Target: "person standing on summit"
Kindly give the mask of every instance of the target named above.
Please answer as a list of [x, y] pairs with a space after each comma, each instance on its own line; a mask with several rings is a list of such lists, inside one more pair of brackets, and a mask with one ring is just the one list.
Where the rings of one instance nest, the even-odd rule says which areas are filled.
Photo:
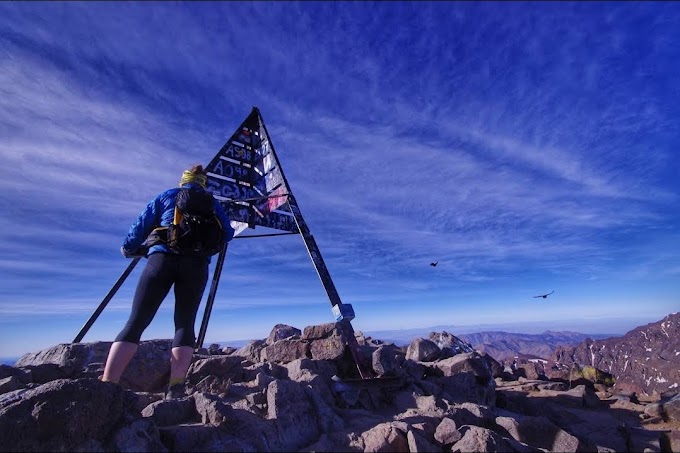
[[185, 381], [192, 357], [196, 340], [194, 326], [197, 312], [208, 278], [210, 256], [220, 251], [224, 244], [233, 238], [234, 230], [230, 225], [229, 218], [219, 202], [206, 190], [207, 174], [201, 165], [197, 165], [183, 172], [178, 187], [166, 190], [152, 200], [132, 225], [121, 247], [121, 253], [127, 258], [146, 254], [148, 261], [140, 277], [133, 299], [130, 317], [114, 341], [109, 352], [101, 380], [117, 383], [136, 352], [143, 332], [149, 326], [161, 304], [174, 284], [175, 308], [174, 313], [175, 335], [172, 343], [170, 380], [165, 398], [177, 398], [186, 396]]

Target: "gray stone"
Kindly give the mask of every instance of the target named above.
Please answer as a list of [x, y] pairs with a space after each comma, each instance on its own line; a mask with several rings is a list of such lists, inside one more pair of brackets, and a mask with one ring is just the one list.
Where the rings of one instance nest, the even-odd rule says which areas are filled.
[[495, 422], [500, 428], [499, 433], [505, 436], [509, 435], [516, 440], [529, 445], [550, 451], [569, 452], [574, 452], [579, 451], [580, 442], [577, 438], [556, 426], [545, 417], [520, 416], [516, 418], [504, 417], [497, 417]]
[[300, 329], [288, 325], [282, 324], [276, 324], [272, 329], [266, 341], [267, 345], [271, 345], [281, 340], [293, 338], [300, 338], [301, 333], [302, 333]]
[[433, 342], [429, 340], [421, 338], [415, 338], [409, 345], [405, 357], [407, 359], [419, 362], [431, 362], [438, 359], [441, 354], [440, 348]]
[[405, 354], [400, 349], [393, 345], [381, 345], [372, 354], [372, 367], [373, 369], [379, 377], [386, 376], [396, 376], [405, 360]]
[[230, 356], [239, 356], [244, 358], [253, 362], [260, 362], [260, 354], [262, 350], [266, 345], [266, 340], [252, 340], [246, 345], [240, 348], [233, 352]]
[[439, 447], [435, 445], [426, 438], [421, 431], [409, 429], [407, 432], [407, 439], [409, 451], [411, 453], [431, 452], [439, 450]]
[[458, 429], [455, 421], [448, 417], [444, 417], [439, 424], [436, 429], [434, 436], [435, 440], [446, 446], [449, 446], [460, 440], [462, 436]]
[[268, 345], [262, 350], [261, 356], [261, 360], [265, 360], [277, 363], [286, 363], [303, 358], [308, 358], [310, 355], [310, 347], [307, 341], [296, 339], [284, 339]]
[[141, 417], [135, 410], [135, 395], [125, 391], [118, 385], [92, 379], [64, 380], [50, 382], [29, 390], [12, 392], [16, 396], [4, 400], [0, 408], [0, 436], [3, 440], [3, 448], [12, 451], [72, 451], [91, 440], [101, 442], [114, 433], [113, 429], [127, 425]]
[[290, 381], [277, 380], [270, 383], [267, 389], [267, 418], [274, 421], [276, 425], [280, 444], [285, 451], [295, 451], [311, 443], [318, 438], [320, 432], [317, 422], [317, 415], [315, 406], [310, 400], [305, 391], [303, 385]]
[[193, 422], [198, 421], [198, 415], [195, 408], [194, 401], [188, 397], [187, 398], [175, 400], [159, 400], [152, 403], [147, 406], [142, 410], [141, 414], [153, 421], [157, 427], [176, 425], [182, 423]]
[[241, 381], [243, 377], [243, 370], [241, 366], [243, 360], [241, 356], [235, 355], [228, 356], [222, 355], [217, 355], [197, 360], [191, 364], [187, 374], [189, 385], [195, 385], [208, 376], [215, 376], [225, 381], [230, 380], [236, 382]]
[[523, 453], [536, 452], [542, 451], [531, 447], [511, 438], [506, 438], [488, 429], [475, 426], [466, 425], [461, 427], [462, 438], [451, 447], [451, 452], [478, 452], [482, 453], [493, 452], [519, 452]]
[[362, 433], [361, 438], [364, 452], [402, 452], [409, 451], [409, 445], [405, 434], [393, 426], [392, 423], [386, 422], [377, 425]]

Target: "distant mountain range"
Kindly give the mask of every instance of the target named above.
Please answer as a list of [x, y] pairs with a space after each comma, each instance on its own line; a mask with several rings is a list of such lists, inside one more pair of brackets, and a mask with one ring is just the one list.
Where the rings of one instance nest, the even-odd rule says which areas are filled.
[[[604, 339], [618, 336], [613, 334], [588, 334], [566, 331], [560, 332], [548, 331], [538, 334], [513, 333], [500, 331], [489, 331], [464, 334], [456, 334], [457, 337], [473, 346], [473, 348], [481, 352], [485, 352], [501, 363], [504, 359], [510, 359], [519, 354], [537, 356], [546, 359], [550, 357], [558, 346], [576, 346], [587, 338], [596, 339]], [[403, 331], [392, 331], [365, 333], [373, 338], [393, 343], [399, 346], [407, 345], [415, 338], [428, 338], [430, 332], [442, 332], [436, 327], [414, 330]]]
[[620, 337], [601, 340], [587, 339], [575, 346], [561, 346], [556, 349], [549, 361], [568, 366], [574, 364], [592, 366], [613, 375], [616, 379], [616, 387], [621, 390], [661, 394], [665, 392], [677, 393], [680, 389], [680, 312], [670, 314], [659, 321], [635, 328]]
[[602, 334], [586, 334], [575, 332], [562, 332], [546, 331], [540, 334], [522, 334], [502, 332], [484, 332], [460, 335], [459, 338], [469, 343], [478, 351], [487, 353], [500, 362], [506, 359], [511, 359], [519, 354], [530, 355], [548, 359], [558, 346], [570, 346], [579, 344], [587, 338], [596, 339], [603, 339], [612, 337], [612, 335]]

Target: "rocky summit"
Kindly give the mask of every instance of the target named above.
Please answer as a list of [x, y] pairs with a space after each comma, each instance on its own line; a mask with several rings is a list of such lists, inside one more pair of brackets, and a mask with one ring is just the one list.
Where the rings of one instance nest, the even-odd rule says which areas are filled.
[[[667, 394], [654, 400], [639, 398], [635, 393], [615, 394], [612, 387], [583, 378], [570, 380], [527, 375], [526, 369], [505, 367], [448, 332], [432, 332], [428, 338], [417, 338], [404, 348], [352, 332], [344, 322], [298, 328], [277, 324], [266, 339], [252, 341], [240, 349], [214, 344], [195, 353], [187, 378], [187, 397], [167, 400], [163, 397], [169, 374], [170, 340], [143, 341], [119, 385], [98, 381], [111, 343], [63, 344], [22, 357], [14, 366], [0, 366], [0, 451], [172, 452], [176, 451], [237, 452], [321, 451], [412, 452], [558, 452], [680, 451], [680, 394]], [[352, 334], [359, 345], [357, 364], [347, 349]], [[375, 377], [361, 380], [358, 369], [371, 369]]]

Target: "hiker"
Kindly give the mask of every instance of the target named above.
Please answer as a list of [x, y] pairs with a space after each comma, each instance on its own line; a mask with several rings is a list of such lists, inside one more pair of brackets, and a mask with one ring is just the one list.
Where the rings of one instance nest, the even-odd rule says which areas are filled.
[[222, 205], [206, 191], [207, 175], [201, 165], [197, 165], [183, 172], [178, 187], [166, 190], [149, 203], [139, 217], [132, 225], [121, 247], [121, 253], [127, 258], [144, 255], [149, 259], [141, 275], [134, 295], [130, 317], [110, 348], [102, 380], [117, 383], [136, 352], [142, 334], [149, 325], [170, 289], [174, 284], [175, 308], [174, 313], [175, 333], [171, 351], [171, 370], [166, 399], [186, 397], [185, 380], [192, 358], [196, 339], [194, 328], [196, 316], [208, 278], [210, 256], [216, 251], [186, 250], [177, 248], [170, 238], [170, 232], [178, 222], [178, 211], [175, 206], [180, 206], [180, 193], [198, 193], [205, 205], [211, 202], [214, 206], [213, 223], [215, 218], [220, 222], [217, 231], [223, 241], [216, 245], [219, 249], [235, 235]]

